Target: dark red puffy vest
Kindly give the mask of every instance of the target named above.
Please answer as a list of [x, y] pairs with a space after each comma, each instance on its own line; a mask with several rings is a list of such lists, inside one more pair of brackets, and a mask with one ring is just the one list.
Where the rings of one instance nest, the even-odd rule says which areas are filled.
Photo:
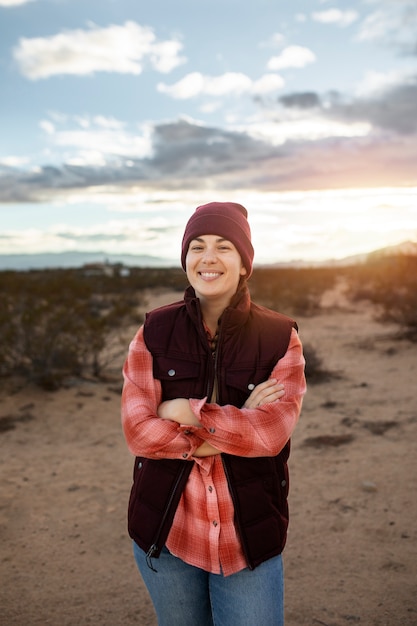
[[[211, 397], [215, 375], [217, 379], [217, 401], [219, 405], [230, 404], [239, 407], [243, 405], [254, 386], [267, 379], [278, 360], [283, 357], [288, 347], [292, 328], [297, 326], [292, 319], [253, 303], [246, 288], [237, 295], [233, 303], [222, 315], [216, 357], [212, 356], [202, 322], [199, 303], [192, 288], [188, 288], [183, 300], [152, 311], [147, 315], [144, 327], [144, 340], [153, 357], [153, 374], [162, 384], [162, 401], [179, 397], [196, 398]], [[248, 565], [252, 569], [264, 561], [282, 552], [286, 541], [288, 521], [288, 471], [287, 464], [290, 448], [289, 441], [278, 456], [251, 458], [222, 454], [222, 459], [235, 510], [235, 522]], [[158, 557], [168, 535], [178, 503], [193, 465], [192, 461], [175, 459], [159, 460], [136, 457], [134, 469], [134, 480], [129, 503], [128, 522], [129, 534], [150, 557]]]

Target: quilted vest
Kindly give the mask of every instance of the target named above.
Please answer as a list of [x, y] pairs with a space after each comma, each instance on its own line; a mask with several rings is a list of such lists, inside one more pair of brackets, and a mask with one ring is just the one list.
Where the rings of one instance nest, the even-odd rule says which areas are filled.
[[[217, 381], [217, 403], [221, 405], [230, 404], [241, 408], [255, 386], [267, 379], [279, 359], [283, 357], [288, 347], [292, 328], [297, 326], [291, 318], [252, 303], [246, 287], [236, 295], [234, 302], [224, 312], [220, 321], [218, 342], [215, 359], [211, 353], [202, 321], [200, 306], [193, 289], [189, 287], [185, 293], [184, 300], [159, 308], [147, 314], [144, 326], [144, 340], [153, 357], [153, 376], [161, 382], [163, 401], [180, 397], [211, 398], [215, 377]], [[235, 523], [249, 568], [253, 569], [262, 562], [281, 553], [285, 545], [288, 522], [288, 471], [287, 462], [291, 446], [289, 441], [277, 456], [252, 458], [222, 454], [222, 460], [235, 511]], [[135, 461], [133, 481], [129, 504], [128, 519], [129, 534], [149, 557], [158, 557], [168, 535], [180, 497], [193, 466], [193, 461], [176, 459], [157, 460], [137, 457]]]

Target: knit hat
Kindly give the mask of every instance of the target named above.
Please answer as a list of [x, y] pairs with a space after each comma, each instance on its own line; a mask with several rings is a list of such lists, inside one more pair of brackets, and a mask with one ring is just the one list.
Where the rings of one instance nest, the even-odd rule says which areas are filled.
[[182, 246], [181, 263], [184, 270], [186, 269], [185, 261], [190, 242], [194, 239], [203, 235], [218, 235], [232, 242], [238, 251], [241, 257], [243, 266], [247, 269], [247, 278], [251, 276], [254, 253], [254, 251], [251, 241], [251, 233], [249, 224], [247, 220], [247, 210], [242, 205], [231, 202], [212, 202], [198, 207], [189, 220], [186, 226], [182, 242]]

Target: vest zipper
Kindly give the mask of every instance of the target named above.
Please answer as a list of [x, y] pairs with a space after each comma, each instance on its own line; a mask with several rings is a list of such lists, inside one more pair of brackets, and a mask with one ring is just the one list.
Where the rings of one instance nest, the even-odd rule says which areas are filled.
[[163, 527], [171, 508], [173, 500], [181, 480], [187, 466], [183, 465], [172, 490], [167, 504], [161, 521], [156, 534], [154, 542], [151, 546], [146, 554], [146, 562], [148, 566], [152, 571], [157, 572], [152, 563], [152, 559], [155, 553], [159, 551], [158, 541]]
[[217, 374], [218, 358], [224, 326], [224, 317], [227, 315], [224, 312], [224, 316], [219, 326], [219, 329], [217, 343], [215, 351], [212, 354], [214, 373], [213, 380], [213, 384], [210, 389], [210, 379], [208, 382], [207, 396], [209, 402], [215, 388], [216, 390], [216, 403], [220, 404], [220, 398], [219, 387], [217, 383]]
[[[243, 552], [249, 569], [252, 570], [253, 568], [250, 561], [247, 548], [238, 515], [236, 513], [235, 517], [235, 521], [240, 539]], [[228, 485], [229, 491], [231, 495], [234, 507], [235, 512], [237, 511], [235, 494], [234, 493], [224, 455], [221, 454], [222, 463]], [[225, 325], [220, 325], [218, 341], [216, 350], [213, 355], [214, 361], [214, 380], [213, 384], [214, 386], [217, 379], [218, 350], [220, 343], [222, 328]], [[217, 384], [217, 389], [218, 395], [216, 402], [220, 404], [220, 397], [219, 390]]]

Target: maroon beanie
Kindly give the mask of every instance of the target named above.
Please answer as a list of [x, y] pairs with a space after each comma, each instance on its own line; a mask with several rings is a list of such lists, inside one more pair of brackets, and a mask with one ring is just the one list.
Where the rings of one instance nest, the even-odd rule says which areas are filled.
[[247, 220], [247, 210], [240, 204], [229, 202], [213, 202], [198, 207], [187, 223], [182, 242], [182, 248], [181, 261], [184, 271], [186, 267], [185, 262], [190, 242], [194, 239], [203, 235], [218, 235], [232, 242], [238, 251], [241, 257], [243, 266], [247, 269], [247, 278], [251, 276], [254, 253], [254, 251], [251, 241], [251, 233], [249, 224]]

